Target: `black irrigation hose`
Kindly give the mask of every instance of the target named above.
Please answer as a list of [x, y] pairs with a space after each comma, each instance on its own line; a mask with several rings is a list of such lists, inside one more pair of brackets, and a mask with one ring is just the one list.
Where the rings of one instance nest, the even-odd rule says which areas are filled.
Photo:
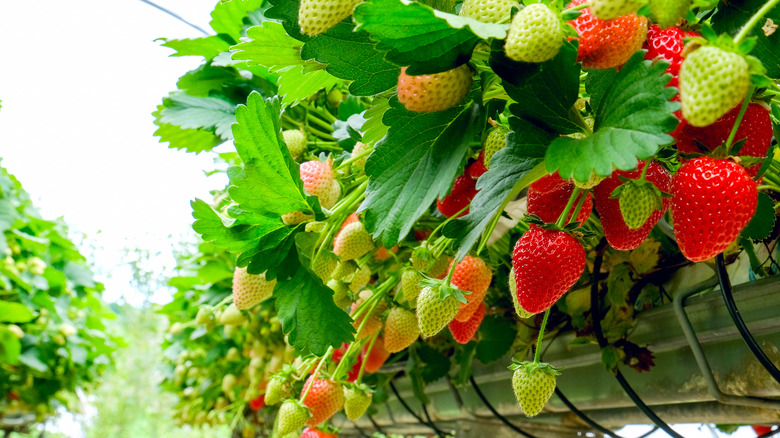
[[[434, 424], [430, 416], [426, 405], [422, 403], [422, 407], [423, 411], [428, 423], [429, 424], [433, 425]], [[443, 434], [438, 432], [440, 431], [436, 428], [437, 434], [440, 438], [444, 438], [448, 436], [450, 436], [451, 435], [445, 432]]]
[[636, 438], [645, 438], [658, 430], [658, 428], [657, 426], [653, 426], [649, 431], [642, 435]]
[[564, 395], [556, 386], [555, 393], [564, 404], [576, 415], [582, 420], [589, 425], [595, 429], [603, 433], [616, 438], [622, 438], [621, 436], [610, 430], [601, 425], [593, 420], [584, 413], [575, 407]]
[[535, 436], [528, 433], [519, 428], [499, 413], [486, 398], [480, 389], [475, 380], [473, 376], [470, 376], [470, 381], [478, 396], [485, 405], [491, 412], [495, 416], [506, 425], [519, 434], [528, 438], [536, 438]]
[[430, 428], [435, 431], [437, 435], [446, 434], [446, 433], [437, 428], [433, 423], [429, 423], [424, 420], [413, 411], [400, 395], [395, 386], [392, 379], [388, 381], [391, 389], [399, 401], [406, 410], [416, 419], [422, 424]]
[[729, 277], [725, 267], [723, 253], [716, 255], [716, 270], [722, 294], [724, 301], [733, 321], [744, 341], [760, 363], [779, 384], [780, 382], [780, 371], [762, 349], [752, 335], [741, 316], [732, 295], [732, 289]]
[[[607, 244], [606, 239], [602, 238], [596, 248], [596, 256], [594, 260], [592, 281], [591, 288], [591, 313], [593, 324], [594, 333], [601, 349], [605, 348], [608, 344], [601, 327], [601, 318], [599, 306], [599, 281], [598, 276], [603, 261], [603, 257]], [[638, 408], [654, 423], [668, 434], [674, 438], [684, 438], [672, 429], [670, 425], [663, 421], [650, 407], [646, 405], [630, 385], [617, 367], [614, 374], [618, 382], [626, 393]]]
[[376, 422], [371, 415], [367, 415], [367, 416], [369, 420], [372, 424], [375, 429], [375, 430], [384, 435], [387, 435], [383, 430]]

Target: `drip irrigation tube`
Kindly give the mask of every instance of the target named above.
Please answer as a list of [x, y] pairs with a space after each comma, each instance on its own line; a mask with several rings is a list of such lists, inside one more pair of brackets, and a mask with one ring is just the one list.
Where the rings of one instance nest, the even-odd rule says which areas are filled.
[[433, 423], [429, 423], [424, 420], [413, 411], [400, 395], [395, 386], [392, 379], [389, 382], [389, 386], [399, 401], [406, 410], [416, 419], [422, 424], [430, 428], [435, 431], [437, 435], [446, 434], [446, 433], [437, 428]]
[[732, 295], [732, 289], [729, 277], [726, 270], [722, 253], [716, 256], [716, 270], [723, 298], [730, 315], [740, 334], [745, 342], [756, 358], [775, 380], [780, 384], [780, 371], [762, 349], [750, 332], [740, 314]]
[[621, 436], [610, 430], [601, 425], [593, 420], [584, 413], [575, 407], [564, 395], [556, 386], [555, 393], [568, 409], [569, 409], [582, 420], [589, 425], [595, 429], [603, 433], [616, 438], [622, 438]]
[[[599, 306], [599, 280], [598, 278], [607, 244], [606, 239], [603, 238], [596, 247], [596, 256], [594, 260], [592, 281], [591, 288], [591, 314], [593, 323], [594, 333], [597, 339], [599, 348], [604, 349], [608, 344], [601, 327], [601, 318]], [[629, 397], [642, 412], [646, 416], [661, 429], [674, 438], [684, 438], [673, 430], [670, 425], [665, 422], [647, 405], [642, 400], [630, 385], [617, 367], [614, 371], [614, 375], [618, 382]]]
[[528, 433], [524, 431], [515, 425], [499, 413], [486, 398], [480, 389], [473, 376], [471, 376], [470, 381], [478, 396], [485, 405], [491, 412], [495, 416], [506, 425], [519, 434], [528, 438], [536, 438], [535, 436]]

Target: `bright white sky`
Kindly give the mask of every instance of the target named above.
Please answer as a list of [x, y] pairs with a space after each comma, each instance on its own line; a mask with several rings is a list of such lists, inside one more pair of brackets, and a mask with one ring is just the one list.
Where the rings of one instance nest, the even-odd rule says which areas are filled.
[[[171, 51], [158, 45], [154, 38], [192, 38], [200, 35], [198, 31], [138, 0], [81, 0], [74, 2], [46, 0], [38, 1], [3, 1], [0, 5], [0, 45], [3, 65], [0, 69], [0, 156], [3, 166], [19, 178], [46, 218], [63, 216], [74, 231], [86, 233], [90, 243], [98, 249], [97, 271], [103, 274], [107, 300], [122, 298], [137, 304], [139, 297], [129, 285], [129, 270], [121, 264], [123, 248], [139, 246], [167, 255], [178, 238], [169, 236], [189, 236], [192, 219], [189, 201], [196, 197], [209, 199], [208, 190], [225, 186], [224, 177], [204, 177], [203, 169], [213, 168], [209, 155], [196, 156], [167, 148], [153, 137], [152, 112], [168, 92], [174, 89], [177, 78], [200, 63], [198, 58], [169, 58]], [[160, 0], [156, 2], [204, 29], [211, 30], [208, 24], [215, 0]], [[691, 425], [678, 428], [687, 437], [714, 437], [710, 431]], [[639, 436], [646, 427], [624, 429], [624, 436]], [[731, 437], [755, 437], [752, 431], [744, 429]], [[169, 270], [174, 261], [168, 256], [160, 259]], [[164, 290], [153, 300], [166, 301]], [[667, 436], [659, 431], [651, 437]]]

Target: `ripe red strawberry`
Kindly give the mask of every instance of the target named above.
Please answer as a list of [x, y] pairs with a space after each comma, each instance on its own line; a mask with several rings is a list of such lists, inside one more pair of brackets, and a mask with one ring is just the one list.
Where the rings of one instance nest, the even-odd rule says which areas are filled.
[[276, 284], [276, 279], [272, 280], [266, 280], [265, 273], [257, 275], [249, 274], [246, 268], [237, 268], [234, 270], [232, 289], [233, 301], [237, 308], [242, 310], [248, 309], [265, 300], [271, 297], [274, 288]]
[[360, 221], [349, 224], [345, 226], [334, 240], [334, 248], [333, 252], [344, 261], [353, 260], [357, 259], [374, 249], [373, 239]]
[[[613, 248], [619, 250], [631, 250], [639, 246], [647, 237], [655, 225], [662, 217], [671, 204], [670, 198], [662, 198], [663, 210], [654, 210], [643, 226], [637, 229], [629, 229], [624, 220], [619, 205], [619, 200], [610, 198], [612, 193], [621, 183], [619, 176], [631, 179], [638, 179], [645, 164], [643, 161], [639, 161], [637, 169], [632, 171], [614, 171], [611, 176], [605, 179], [598, 185], [593, 190], [596, 209], [599, 214], [606, 239]], [[669, 193], [671, 185], [671, 175], [656, 162], [650, 164], [646, 176], [646, 180], [652, 182], [660, 191]]]
[[530, 313], [541, 313], [549, 308], [578, 281], [585, 268], [585, 251], [580, 243], [575, 238], [563, 231], [551, 230], [546, 230], [534, 225], [516, 242], [512, 258], [512, 265], [514, 269], [518, 300], [521, 307]]
[[476, 195], [477, 191], [476, 186], [476, 181], [466, 173], [456, 178], [451, 192], [443, 199], [437, 200], [437, 208], [441, 214], [448, 218], [453, 216], [462, 210], [459, 217], [468, 213], [468, 206]]
[[398, 82], [398, 98], [407, 110], [417, 112], [430, 112], [446, 110], [460, 103], [469, 92], [472, 81], [472, 74], [468, 66], [464, 64], [451, 70], [436, 74], [412, 76], [406, 74], [406, 67], [402, 67]]
[[384, 345], [387, 351], [391, 353], [399, 352], [403, 350], [413, 343], [419, 336], [420, 333], [415, 314], [401, 307], [393, 307], [390, 311], [386, 320], [384, 330]]
[[344, 403], [344, 397], [343, 390], [340, 384], [331, 380], [325, 379], [316, 379], [313, 374], [307, 380], [302, 391], [306, 391], [310, 384], [312, 386], [303, 402], [305, 406], [309, 408], [312, 416], [306, 423], [310, 426], [316, 426], [327, 420], [342, 408]]
[[281, 406], [277, 415], [277, 431], [280, 437], [300, 429], [302, 427], [307, 423], [311, 416], [309, 409], [297, 400], [287, 399]]
[[250, 408], [255, 411], [257, 411], [261, 409], [265, 406], [265, 395], [261, 395], [249, 401]]
[[456, 341], [461, 344], [466, 344], [472, 339], [479, 327], [485, 315], [486, 308], [484, 302], [480, 302], [476, 310], [466, 322], [461, 322], [456, 319], [452, 321], [448, 324], [451, 334]]
[[[562, 180], [558, 174], [549, 174], [530, 185], [527, 196], [528, 213], [538, 216], [543, 221], [549, 223], [555, 223], [563, 211], [575, 187], [572, 183]], [[588, 192], [578, 215], [576, 221], [580, 223], [584, 222], [591, 214], [593, 203], [590, 193]], [[572, 221], [573, 207], [566, 222]], [[576, 202], [578, 202], [583, 195], [579, 196]]]
[[519, 404], [525, 414], [529, 417], [533, 417], [540, 413], [555, 390], [557, 370], [548, 364], [544, 363], [536, 363], [525, 362], [521, 363], [515, 363], [509, 368], [515, 370], [512, 380], [513, 389]]
[[439, 289], [426, 286], [422, 290], [417, 299], [417, 305], [416, 312], [421, 335], [426, 339], [435, 335], [445, 327], [453, 319], [460, 309], [460, 303], [454, 296], [448, 295], [443, 301], [440, 297], [440, 293]]
[[[461, 303], [459, 311], [455, 318], [457, 321], [464, 322], [469, 320], [485, 297], [488, 288], [492, 280], [492, 271], [481, 258], [471, 256], [467, 256], [460, 262], [456, 266], [450, 283], [462, 291], [468, 291], [472, 293], [465, 295], [468, 304]], [[452, 266], [451, 262], [448, 272]]]
[[313, 36], [324, 32], [337, 24], [346, 18], [351, 16], [355, 5], [361, 0], [300, 0], [298, 20], [301, 31], [305, 34]]
[[[587, 68], [613, 68], [624, 64], [635, 52], [641, 48], [647, 33], [647, 18], [633, 14], [626, 15], [610, 20], [602, 20], [596, 17], [591, 13], [590, 8], [584, 8], [579, 17], [569, 22], [575, 29], [579, 36], [578, 60]], [[578, 6], [590, 0], [573, 0], [567, 8]]]
[[459, 15], [471, 18], [488, 23], [498, 23], [503, 20], [509, 18], [513, 7], [520, 9], [520, 4], [515, 0], [464, 0]]
[[290, 130], [286, 130], [282, 131], [283, 140], [287, 147], [293, 159], [297, 159], [305, 150], [307, 145], [307, 140], [305, 134], [301, 130], [294, 129]]
[[[355, 358], [355, 362], [350, 369], [347, 374], [347, 382], [353, 382], [357, 380], [357, 377], [364, 358], [363, 352], [360, 352]], [[334, 350], [332, 355], [332, 359], [336, 364], [340, 363], [344, 356], [350, 344], [344, 343], [341, 348]]]
[[757, 187], [744, 168], [729, 160], [712, 158], [704, 156], [690, 161], [681, 166], [672, 179], [672, 214], [674, 230], [678, 245], [683, 255], [690, 260], [696, 262], [708, 260], [724, 250], [733, 242], [755, 212], [757, 201]]
[[344, 385], [344, 397], [345, 401], [344, 406], [344, 410], [346, 415], [349, 419], [354, 421], [362, 417], [370, 405], [372, 400], [372, 391], [364, 384], [357, 385], [351, 384]]
[[375, 342], [371, 351], [367, 351], [369, 343], [364, 348], [364, 350], [365, 372], [374, 373], [379, 370], [389, 357], [391, 353], [384, 348], [384, 338], [378, 337]]
[[306, 428], [301, 435], [300, 438], [339, 438], [336, 434], [329, 433], [319, 429]]
[[650, 60], [658, 58], [665, 60], [670, 64], [666, 71], [673, 76], [668, 85], [678, 87], [680, 69], [683, 59], [681, 55], [684, 47], [684, 37], [701, 36], [694, 32], [687, 32], [675, 27], [671, 27], [666, 29], [662, 29], [657, 25], [652, 25], [648, 27], [647, 35], [647, 39], [643, 46], [647, 51], [645, 59]]
[[[749, 103], [732, 144], [744, 139], [747, 140], [737, 155], [759, 157], [765, 157], [771, 144], [773, 133], [769, 110], [757, 103]], [[683, 122], [676, 132], [677, 148], [680, 153], [696, 153], [700, 151], [696, 144], [697, 141], [712, 151], [725, 142], [728, 138], [741, 108], [741, 102], [722, 117], [712, 124], [702, 128], [695, 127]], [[745, 169], [751, 177], [756, 177], [761, 164], [756, 164]]]
[[487, 172], [487, 168], [485, 164], [485, 150], [483, 149], [478, 156], [476, 160], [467, 167], [466, 173], [473, 179], [477, 179]]
[[[387, 305], [384, 300], [381, 300], [370, 314], [361, 331], [356, 334], [356, 339], [359, 340], [371, 335], [382, 328], [382, 321], [381, 316], [387, 309]], [[365, 301], [373, 295], [373, 291], [367, 289], [360, 292], [358, 300], [352, 305], [352, 313]], [[365, 317], [365, 313], [354, 320], [353, 325], [357, 330], [361, 326]]]

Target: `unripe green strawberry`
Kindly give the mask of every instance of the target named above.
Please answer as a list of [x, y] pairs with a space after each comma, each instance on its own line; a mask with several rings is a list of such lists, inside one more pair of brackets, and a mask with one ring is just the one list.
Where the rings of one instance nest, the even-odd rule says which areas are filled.
[[195, 320], [196, 324], [204, 325], [209, 323], [211, 320], [211, 314], [212, 310], [211, 307], [201, 307], [198, 311]]
[[293, 159], [297, 159], [305, 150], [307, 145], [307, 140], [305, 135], [302, 131], [298, 130], [286, 130], [282, 132], [283, 139]]
[[460, 11], [458, 15], [471, 18], [488, 23], [498, 23], [509, 18], [513, 7], [520, 9], [520, 3], [514, 0], [464, 0]]
[[533, 417], [540, 413], [555, 390], [557, 370], [548, 364], [544, 363], [534, 363], [524, 362], [513, 364], [509, 369], [515, 369], [512, 380], [512, 384], [518, 403], [525, 414], [529, 417]]
[[534, 315], [534, 314], [523, 309], [519, 302], [517, 294], [517, 284], [515, 280], [515, 272], [514, 267], [510, 269], [508, 284], [510, 294], [516, 313], [521, 319], [525, 319], [529, 318]]
[[237, 267], [234, 272], [232, 286], [232, 293], [235, 306], [239, 309], [248, 309], [265, 300], [271, 297], [275, 286], [277, 282], [276, 279], [272, 280], [266, 280], [265, 273], [257, 275], [249, 274], [246, 268], [241, 268]]
[[417, 112], [432, 112], [446, 110], [460, 103], [469, 92], [472, 82], [472, 74], [467, 64], [465, 64], [447, 71], [428, 75], [411, 76], [406, 74], [406, 67], [402, 67], [398, 82], [398, 98], [407, 110]]
[[617, 18], [621, 16], [633, 13], [637, 11], [642, 6], [642, 2], [634, 0], [591, 0], [591, 4], [590, 9], [594, 16], [603, 20], [609, 20]]
[[223, 393], [224, 393], [230, 397], [232, 393], [237, 381], [236, 377], [232, 374], [227, 374], [223, 377], [221, 387]]
[[685, 16], [692, 3], [692, 0], [649, 0], [649, 6], [657, 24], [662, 28], [666, 28], [674, 26]]
[[415, 314], [401, 307], [395, 307], [391, 309], [385, 322], [384, 335], [384, 345], [386, 350], [392, 353], [400, 352], [412, 344], [420, 336], [420, 331]]
[[533, 3], [524, 8], [514, 16], [506, 38], [505, 51], [507, 56], [512, 60], [531, 63], [539, 63], [547, 61], [555, 57], [563, 44], [564, 36], [560, 20], [557, 14], [544, 4], [540, 3]]
[[657, 195], [655, 187], [651, 183], [639, 184], [632, 182], [627, 182], [620, 186], [613, 193], [613, 197], [619, 196], [619, 206], [624, 221], [628, 228], [633, 230], [641, 228], [649, 218], [655, 210], [663, 210], [663, 205], [660, 196]]
[[337, 267], [339, 263], [337, 259], [329, 255], [329, 252], [328, 255], [322, 254], [316, 258], [313, 264], [312, 269], [317, 276], [324, 282], [331, 278], [332, 274]]
[[219, 315], [218, 322], [220, 325], [235, 326], [240, 325], [246, 320], [241, 311], [237, 308], [235, 304], [231, 304]]
[[750, 85], [750, 76], [747, 61], [740, 55], [712, 46], [704, 46], [687, 55], [682, 64], [679, 80], [680, 95], [683, 116], [690, 125], [700, 127], [712, 124], [745, 98]]
[[355, 6], [361, 0], [300, 0], [298, 21], [302, 32], [307, 35], [313, 36], [324, 32], [337, 24], [346, 18], [351, 16]]
[[372, 392], [366, 385], [362, 384], [357, 385], [353, 384], [348, 384], [344, 386], [344, 410], [346, 415], [349, 419], [354, 421], [362, 417], [370, 405], [372, 400]]
[[416, 300], [422, 288], [419, 283], [423, 280], [423, 276], [415, 268], [410, 268], [403, 271], [401, 279], [401, 284], [403, 295], [406, 300], [411, 306], [415, 306]]
[[371, 236], [366, 230], [364, 226], [361, 222], [355, 222], [344, 227], [334, 241], [334, 253], [340, 257], [344, 261], [357, 259], [374, 249], [374, 245]]
[[332, 273], [332, 278], [347, 283], [348, 278], [355, 274], [357, 269], [357, 265], [352, 261], [339, 261], [335, 269]]
[[349, 289], [354, 293], [358, 293], [361, 289], [369, 283], [371, 277], [371, 273], [370, 268], [366, 265], [362, 267], [350, 277]]
[[[371, 148], [370, 146], [362, 142], [357, 142], [353, 149], [351, 153], [352, 157], [356, 157], [364, 153]], [[365, 166], [368, 156], [365, 156], [353, 162], [356, 167], [362, 171], [365, 171]]]
[[265, 403], [268, 405], [274, 405], [290, 395], [290, 390], [286, 385], [284, 379], [278, 376], [272, 376], [270, 379], [266, 388], [265, 397]]
[[311, 416], [308, 408], [300, 403], [299, 401], [290, 399], [285, 401], [281, 406], [277, 415], [277, 431], [279, 436], [283, 436], [290, 433], [298, 430], [303, 427]]
[[349, 289], [347, 284], [339, 280], [332, 279], [327, 282], [327, 286], [334, 291], [333, 299], [336, 306], [342, 309], [349, 305], [351, 301], [349, 297]]
[[417, 308], [416, 308], [418, 323], [421, 335], [425, 338], [433, 337], [451, 322], [460, 309], [460, 303], [454, 296], [449, 295], [442, 301], [439, 290], [426, 285], [422, 290], [417, 299]]
[[499, 125], [491, 129], [485, 141], [484, 154], [484, 164], [487, 169], [489, 169], [492, 156], [498, 151], [506, 147], [506, 137], [510, 130], [506, 127], [502, 125]]

